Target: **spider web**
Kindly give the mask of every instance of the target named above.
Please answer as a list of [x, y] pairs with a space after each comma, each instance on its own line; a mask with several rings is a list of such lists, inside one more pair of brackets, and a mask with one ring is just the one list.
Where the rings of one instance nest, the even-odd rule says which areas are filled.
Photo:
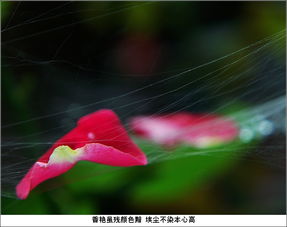
[[[226, 114], [237, 122], [241, 129], [239, 142], [226, 147], [211, 149], [188, 151], [184, 148], [173, 152], [166, 152], [161, 147], [146, 141], [135, 138], [139, 145], [143, 147], [149, 159], [150, 164], [155, 164], [172, 159], [183, 158], [189, 156], [213, 156], [217, 158], [216, 153], [225, 153], [239, 159], [251, 159], [248, 153], [259, 157], [256, 161], [281, 168], [285, 167], [285, 138], [285, 29], [267, 37], [256, 40], [249, 44], [237, 49], [231, 49], [225, 54], [201, 63], [178, 67], [176, 62], [165, 70], [155, 71], [151, 68], [151, 72], [139, 75], [98, 69], [87, 58], [87, 63], [83, 64], [60, 58], [61, 51], [74, 35], [72, 28], [80, 24], [95, 21], [138, 8], [154, 5], [154, 3], [128, 3], [104, 9], [95, 16], [84, 19], [57, 25], [53, 23], [60, 18], [88, 11], [69, 9], [73, 2], [68, 2], [53, 7], [49, 10], [31, 17], [20, 23], [12, 24], [23, 3], [18, 2], [12, 14], [2, 29], [2, 70], [4, 78], [6, 73], [16, 73], [28, 67], [34, 72], [43, 75], [38, 86], [45, 83], [44, 94], [40, 94], [36, 102], [43, 102], [39, 110], [33, 111], [35, 115], [29, 115], [25, 119], [15, 115], [12, 122], [6, 113], [2, 122], [2, 182], [7, 188], [2, 189], [2, 195], [14, 197], [11, 191], [39, 156], [45, 152], [54, 142], [58, 138], [74, 127], [76, 119], [86, 114], [102, 108], [110, 108], [118, 113], [128, 131], [131, 133], [128, 119], [133, 116], [144, 114], [156, 115], [184, 111]], [[49, 35], [57, 31], [65, 31], [68, 30], [55, 49], [51, 50], [52, 56], [45, 59], [34, 57], [21, 43], [27, 40]], [[104, 50], [104, 56], [114, 52], [113, 46]], [[244, 155], [236, 150], [244, 144], [246, 151]], [[34, 30], [32, 26], [41, 24], [45, 28], [40, 30]], [[267, 144], [263, 143], [273, 137], [282, 139], [276, 139]], [[16, 82], [15, 87], [21, 90], [21, 82]], [[5, 95], [1, 99], [6, 103], [10, 102]], [[33, 128], [25, 133], [24, 127]], [[29, 109], [35, 106], [29, 101]], [[124, 33], [127, 28], [123, 28], [119, 31]], [[103, 54], [98, 54], [102, 60]], [[88, 177], [100, 175], [98, 173]], [[158, 63], [155, 57], [154, 64]], [[58, 11], [65, 8], [64, 12]], [[82, 78], [81, 74], [87, 75]], [[113, 168], [117, 170], [122, 168]]]

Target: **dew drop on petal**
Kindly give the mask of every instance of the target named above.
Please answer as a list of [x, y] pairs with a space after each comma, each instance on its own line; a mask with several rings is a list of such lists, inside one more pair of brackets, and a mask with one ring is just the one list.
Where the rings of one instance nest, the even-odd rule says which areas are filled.
[[91, 139], [95, 139], [95, 134], [91, 132], [88, 133], [88, 138]]
[[47, 167], [47, 163], [39, 162], [35, 162], [41, 167]]

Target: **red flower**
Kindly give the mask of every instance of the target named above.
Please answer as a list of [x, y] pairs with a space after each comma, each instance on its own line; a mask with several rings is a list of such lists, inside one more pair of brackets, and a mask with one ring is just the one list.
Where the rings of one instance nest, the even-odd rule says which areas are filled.
[[198, 147], [207, 147], [224, 143], [234, 140], [238, 134], [238, 129], [236, 125], [232, 120], [222, 117], [216, 115], [192, 114], [185, 112], [175, 114], [151, 116], [142, 116], [136, 117], [131, 120], [131, 127], [136, 134], [160, 144], [167, 146], [172, 146], [179, 143], [183, 143]]
[[44, 181], [62, 174], [72, 168], [78, 161], [83, 160], [90, 161], [102, 164], [114, 166], [130, 166], [143, 165], [147, 164], [147, 160], [145, 154], [134, 144], [121, 124], [115, 113], [110, 110], [101, 110], [83, 117], [78, 122], [77, 127], [72, 130], [56, 142], [32, 167], [16, 187], [16, 194], [20, 199], [24, 199], [28, 196], [29, 192], [39, 184]]

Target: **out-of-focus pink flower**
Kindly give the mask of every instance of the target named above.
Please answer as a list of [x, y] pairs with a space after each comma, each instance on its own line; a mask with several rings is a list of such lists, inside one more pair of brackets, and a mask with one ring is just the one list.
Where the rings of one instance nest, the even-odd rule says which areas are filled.
[[132, 119], [131, 124], [132, 130], [138, 135], [144, 138], [148, 139], [165, 146], [173, 146], [182, 143], [191, 145], [191, 146], [204, 148], [229, 142], [235, 139], [238, 134], [238, 129], [235, 122], [225, 117], [208, 114], [193, 114], [185, 112], [180, 112], [182, 113], [152, 116], [139, 116]]
[[114, 112], [110, 110], [101, 110], [83, 117], [78, 122], [77, 127], [72, 130], [56, 142], [31, 168], [25, 176], [16, 187], [16, 194], [21, 199], [25, 199], [33, 188], [44, 181], [62, 174], [72, 168], [78, 161], [83, 160], [89, 161], [112, 166], [121, 166], [125, 167], [130, 166], [143, 165], [147, 164], [147, 160], [145, 154], [134, 144], [121, 124], [118, 118]]

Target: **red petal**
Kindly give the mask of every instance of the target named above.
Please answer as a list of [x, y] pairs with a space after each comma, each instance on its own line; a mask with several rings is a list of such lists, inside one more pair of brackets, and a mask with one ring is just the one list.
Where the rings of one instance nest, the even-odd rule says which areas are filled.
[[[26, 198], [31, 190], [39, 184], [44, 181], [62, 174], [72, 168], [77, 161], [81, 160], [85, 160], [113, 166], [128, 166], [143, 165], [147, 164], [147, 160], [145, 154], [134, 144], [121, 124], [118, 118], [114, 112], [110, 110], [101, 110], [83, 117], [78, 122], [77, 127], [72, 130], [60, 139], [36, 162], [25, 176], [16, 187], [17, 196], [22, 199]], [[81, 155], [73, 156], [76, 160], [68, 161], [66, 160], [55, 163], [50, 159], [55, 149], [62, 145], [68, 146], [74, 150], [81, 151]]]
[[126, 131], [121, 124], [118, 118], [114, 112], [110, 110], [101, 110], [85, 116], [81, 118], [78, 122], [77, 127], [72, 130], [56, 142], [38, 161], [47, 162], [51, 154], [55, 148], [61, 145], [67, 145], [74, 149], [81, 147], [88, 143], [100, 143], [104, 145], [111, 146], [125, 153], [129, 153], [136, 157], [140, 160], [144, 160], [146, 159], [145, 155], [141, 151], [132, 141], [129, 137]]

